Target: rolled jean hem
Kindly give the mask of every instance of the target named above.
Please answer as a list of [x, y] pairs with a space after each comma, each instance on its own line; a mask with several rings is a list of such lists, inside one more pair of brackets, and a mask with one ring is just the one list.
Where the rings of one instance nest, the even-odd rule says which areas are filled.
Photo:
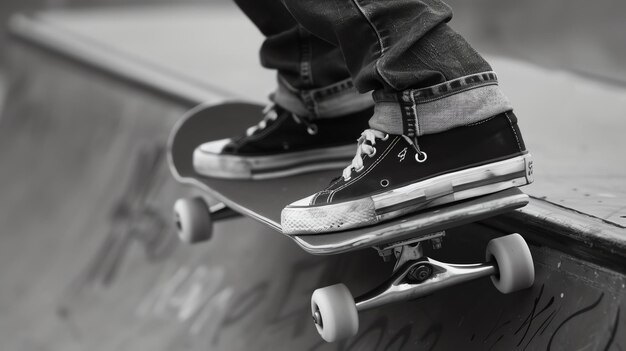
[[359, 94], [350, 78], [321, 88], [306, 90], [298, 90], [289, 85], [286, 81], [279, 76], [278, 81], [278, 88], [271, 96], [272, 101], [289, 111], [301, 116], [308, 116], [312, 118], [333, 118], [360, 111], [370, 107], [375, 104], [370, 94]]
[[499, 88], [497, 78], [494, 72], [485, 72], [448, 81], [431, 87], [394, 93], [375, 91], [373, 95], [375, 102], [374, 114], [369, 123], [370, 127], [390, 134], [413, 136], [438, 133], [457, 127], [472, 124], [513, 109], [511, 104]]

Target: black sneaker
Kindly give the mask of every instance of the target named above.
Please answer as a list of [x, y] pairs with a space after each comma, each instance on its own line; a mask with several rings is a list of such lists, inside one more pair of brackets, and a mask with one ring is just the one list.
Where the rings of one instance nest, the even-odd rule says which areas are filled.
[[365, 130], [359, 140], [357, 153], [349, 167], [345, 168], [342, 175], [331, 182], [327, 188], [308, 197], [295, 202], [283, 209], [281, 221], [284, 234], [306, 234], [323, 233], [370, 225], [421, 209], [483, 195], [532, 183], [532, 160], [525, 148], [515, 115], [510, 111], [471, 125], [459, 127], [440, 133], [422, 136], [415, 140], [405, 136], [387, 134], [373, 129]]
[[255, 126], [248, 128], [243, 135], [235, 138], [212, 141], [198, 146], [193, 155], [193, 164], [198, 173], [209, 177], [239, 179], [259, 179], [283, 177], [306, 172], [330, 169], [341, 169], [354, 155], [354, 142], [360, 132], [368, 126], [368, 121], [373, 113], [373, 107], [341, 117], [323, 118], [313, 120], [293, 114], [277, 105], [271, 105], [264, 111], [265, 117]]

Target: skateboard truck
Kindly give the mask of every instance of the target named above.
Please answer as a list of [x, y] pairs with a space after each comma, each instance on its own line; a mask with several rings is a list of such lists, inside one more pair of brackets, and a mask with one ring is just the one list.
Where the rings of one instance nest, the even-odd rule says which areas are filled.
[[384, 262], [389, 262], [394, 255], [396, 259], [396, 266], [393, 271], [397, 269], [401, 260], [400, 256], [418, 258], [423, 255], [422, 246], [420, 245], [411, 245], [416, 244], [429, 240], [430, 240], [433, 246], [433, 249], [440, 249], [442, 246], [442, 240], [445, 235], [445, 231], [439, 231], [434, 233], [422, 236], [415, 239], [396, 242], [390, 244], [375, 246], [372, 247], [377, 250], [378, 253], [382, 258]]
[[414, 242], [401, 242], [377, 249], [383, 258], [389, 257], [389, 250], [392, 250], [397, 260], [392, 276], [385, 282], [371, 291], [355, 299], [344, 284], [338, 284], [319, 289], [313, 293], [311, 301], [312, 316], [319, 334], [327, 341], [331, 342], [354, 336], [358, 331], [358, 313], [394, 302], [411, 300], [426, 296], [448, 287], [483, 277], [491, 276], [493, 282], [497, 289], [503, 293], [510, 293], [532, 286], [534, 279], [534, 267], [529, 248], [523, 238], [517, 233], [491, 240], [487, 246], [485, 262], [476, 264], [452, 264], [442, 262], [423, 256], [422, 246], [425, 240], [435, 241], [434, 245], [440, 247], [444, 232], [439, 232], [430, 237]]

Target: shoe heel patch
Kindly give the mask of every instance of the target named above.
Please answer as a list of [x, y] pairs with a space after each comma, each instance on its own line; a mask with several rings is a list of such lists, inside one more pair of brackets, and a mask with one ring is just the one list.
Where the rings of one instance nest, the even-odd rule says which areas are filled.
[[528, 184], [532, 183], [534, 180], [533, 160], [532, 159], [529, 154], [528, 156], [524, 158], [525, 164], [525, 173]]

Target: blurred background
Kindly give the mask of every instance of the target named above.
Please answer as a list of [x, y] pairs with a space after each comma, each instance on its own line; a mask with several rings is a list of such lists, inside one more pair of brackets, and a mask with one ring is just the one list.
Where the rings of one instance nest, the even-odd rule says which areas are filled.
[[[602, 0], [593, 2], [581, 0], [568, 1], [564, 0], [554, 1], [529, 0], [522, 2], [511, 0], [448, 0], [456, 13], [451, 25], [465, 36], [480, 52], [518, 59], [537, 64], [550, 69], [565, 70], [623, 86], [626, 80], [626, 43], [623, 36], [626, 31], [626, 22], [623, 15], [626, 11], [626, 3], [618, 0]], [[183, 0], [179, 1], [155, 0], [4, 0], [0, 5], [0, 47], [4, 47], [7, 38], [6, 21], [14, 12], [29, 13], [45, 10], [76, 9], [116, 9], [141, 5], [156, 6], [198, 4], [232, 9], [236, 5], [230, 0]], [[3, 91], [6, 79], [6, 49], [0, 52], [0, 91]]]
[[[597, 1], [573, 0], [544, 1], [538, 0], [517, 1], [511, 0], [450, 0], [446, 2], [454, 8], [455, 16], [451, 24], [464, 35], [481, 52], [508, 56], [540, 64], [547, 67], [570, 70], [623, 84], [626, 80], [626, 41], [624, 37], [626, 30], [626, 22], [624, 18], [626, 11], [626, 3], [618, 0], [601, 0]], [[147, 5], [182, 4], [190, 3], [228, 7], [235, 6], [230, 0], [181, 0], [177, 1], [157, 0], [5, 0], [0, 3], [0, 20], [3, 24], [12, 13], [54, 9], [120, 7], [126, 6]], [[4, 30], [0, 36], [0, 48], [6, 39]], [[0, 54], [0, 61], [6, 51], [2, 50]]]

